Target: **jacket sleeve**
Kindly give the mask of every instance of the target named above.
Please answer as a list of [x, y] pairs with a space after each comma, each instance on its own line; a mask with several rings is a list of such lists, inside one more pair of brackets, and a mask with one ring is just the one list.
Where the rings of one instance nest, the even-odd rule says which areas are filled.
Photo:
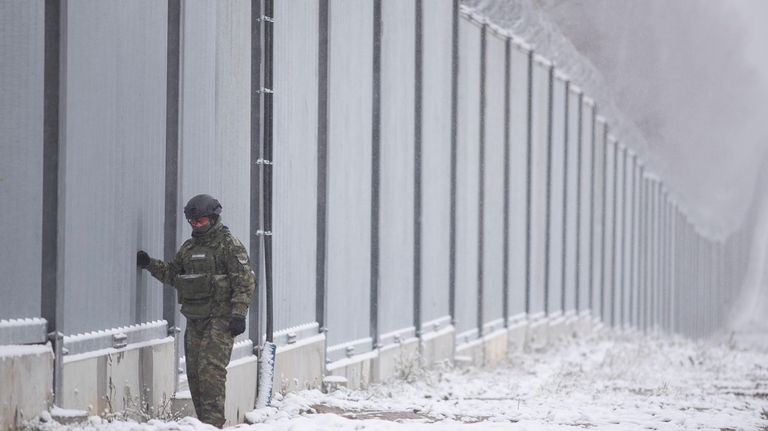
[[249, 262], [249, 258], [245, 248], [239, 241], [234, 240], [227, 254], [227, 261], [226, 263], [232, 294], [231, 300], [232, 304], [232, 314], [241, 317], [245, 317], [256, 287], [256, 279]]
[[181, 249], [169, 263], [162, 260], [151, 258], [147, 269], [153, 277], [165, 284], [174, 285], [176, 277], [182, 270], [182, 260]]

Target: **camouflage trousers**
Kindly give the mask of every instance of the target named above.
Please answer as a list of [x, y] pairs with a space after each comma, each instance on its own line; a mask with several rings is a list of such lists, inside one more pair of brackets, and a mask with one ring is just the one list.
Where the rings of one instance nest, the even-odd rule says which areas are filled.
[[232, 350], [234, 338], [229, 331], [229, 318], [210, 318], [204, 319], [188, 320], [184, 338], [187, 375], [189, 387], [196, 414], [199, 420], [217, 427], [221, 428], [225, 422], [225, 388], [227, 372], [226, 368], [229, 362]]

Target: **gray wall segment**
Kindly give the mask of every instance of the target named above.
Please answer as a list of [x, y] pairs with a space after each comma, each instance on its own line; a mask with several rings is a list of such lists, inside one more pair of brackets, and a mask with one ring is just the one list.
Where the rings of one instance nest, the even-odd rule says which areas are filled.
[[[191, 196], [201, 193], [211, 194], [223, 204], [222, 221], [243, 244], [246, 249], [250, 249], [250, 194], [243, 191], [250, 190], [251, 174], [251, 120], [250, 116], [251, 98], [251, 10], [249, 0], [239, 0], [231, 2], [204, 3], [186, 2], [182, 4], [181, 34], [180, 173], [179, 191], [180, 209]], [[180, 223], [179, 244], [191, 236], [191, 229], [187, 222]], [[238, 341], [248, 338], [247, 333], [238, 337]], [[259, 288], [259, 294], [263, 294], [263, 289]]]
[[613, 321], [613, 326], [621, 326], [624, 314], [623, 306], [625, 297], [624, 271], [625, 245], [624, 233], [625, 225], [625, 213], [624, 209], [626, 196], [625, 195], [625, 158], [626, 151], [624, 146], [618, 143], [615, 155], [616, 162], [615, 169], [615, 189], [614, 193], [615, 197], [614, 202], [615, 211], [614, 230], [614, 249], [615, 257], [613, 282], [614, 286]]
[[451, 122], [451, 71], [452, 66], [451, 45], [453, 3], [442, 0], [423, 0], [423, 71], [422, 154], [422, 222], [422, 232], [421, 255], [422, 322], [429, 322], [449, 315], [449, 299], [448, 294], [450, 255], [450, 186], [451, 164], [450, 160]]
[[528, 50], [514, 44], [510, 49], [509, 92], [510, 107], [509, 130], [509, 204], [508, 211], [509, 223], [508, 242], [509, 252], [507, 264], [509, 273], [508, 280], [508, 317], [519, 316], [525, 313], [526, 289], [526, 249], [527, 211], [526, 204], [527, 182], [527, 174], [528, 94]]
[[[371, 193], [372, 67], [373, 1], [334, 0], [329, 3], [329, 45], [328, 202], [327, 260], [328, 342], [330, 346], [349, 341], [369, 338], [371, 218]], [[350, 321], [358, 322], [349, 326]]]
[[565, 129], [567, 125], [567, 88], [566, 83], [563, 79], [557, 78], [553, 81], [552, 112], [552, 141], [549, 184], [550, 184], [549, 203], [550, 213], [549, 217], [548, 280], [548, 303], [547, 308], [550, 314], [555, 315], [562, 313], [564, 259], [563, 261], [565, 214], [564, 201], [565, 193], [564, 184], [566, 156], [567, 158]]
[[380, 231], [379, 242], [379, 333], [384, 334], [414, 326], [413, 319], [414, 223], [414, 182], [415, 86], [412, 81], [415, 74], [415, 8], [412, 0], [387, 0], [382, 2], [381, 81], [380, 211], [379, 216]]
[[279, 2], [275, 2], [275, 28], [274, 75], [274, 185], [273, 220], [275, 327], [277, 331], [316, 321], [316, 298], [315, 281], [316, 277], [317, 193], [318, 54], [318, 3], [310, 1]]
[[579, 176], [580, 172], [579, 159], [581, 126], [580, 121], [582, 97], [581, 93], [570, 86], [568, 101], [567, 148], [566, 175], [564, 179], [565, 183], [565, 213], [566, 217], [565, 228], [564, 252], [565, 258], [563, 276], [565, 292], [564, 299], [564, 312], [574, 311], [578, 309], [576, 290], [578, 278], [577, 263], [577, 255], [580, 239], [578, 232], [579, 224], [578, 212], [580, 208], [579, 193]]
[[579, 160], [580, 167], [579, 172], [579, 197], [580, 203], [579, 226], [579, 244], [577, 269], [579, 278], [578, 289], [579, 312], [591, 310], [592, 289], [591, 285], [592, 275], [592, 262], [594, 233], [593, 229], [594, 199], [593, 191], [594, 187], [594, 147], [593, 143], [595, 130], [595, 107], [582, 98], [581, 133], [580, 153]]
[[[156, 185], [164, 183], [165, 161], [165, 129], [167, 2], [102, 2], [94, 4], [80, 1], [69, 1], [65, 13], [67, 46], [65, 70], [65, 122], [62, 126], [65, 145], [61, 150], [61, 181], [66, 184], [66, 196], [59, 206], [65, 216], [61, 224], [61, 236], [68, 240], [61, 245], [63, 253], [60, 257], [63, 273], [59, 288], [66, 291], [61, 330], [68, 334], [159, 319], [162, 315], [162, 291], [159, 283], [137, 270], [135, 263], [135, 250], [144, 249], [154, 256], [163, 256], [164, 188]], [[80, 312], [84, 307], [91, 311], [87, 315]]]
[[605, 200], [606, 192], [605, 175], [607, 163], [606, 154], [606, 125], [604, 121], [597, 121], [594, 138], [593, 153], [593, 182], [592, 193], [593, 197], [592, 220], [592, 245], [591, 262], [592, 266], [591, 275], [591, 303], [590, 307], [593, 315], [602, 318], [602, 287], [604, 279], [604, 270], [603, 266], [605, 241], [604, 237], [605, 231]]
[[506, 40], [492, 31], [486, 31], [485, 119], [484, 174], [483, 230], [484, 234], [483, 247], [483, 301], [482, 316], [484, 324], [503, 320], [503, 294], [504, 202], [504, 182], [505, 160], [504, 156], [505, 104], [505, 96], [504, 92], [506, 76]]
[[530, 247], [530, 283], [529, 314], [537, 315], [545, 311], [546, 248], [547, 214], [548, 150], [549, 111], [548, 107], [549, 95], [549, 66], [535, 60], [533, 67], [532, 133], [531, 152], [531, 174], [530, 231], [531, 238]]
[[631, 301], [630, 302], [632, 281], [632, 264], [633, 232], [632, 217], [634, 197], [632, 186], [632, 182], [634, 173], [633, 162], [633, 155], [630, 151], [625, 149], [624, 153], [623, 166], [622, 187], [624, 196], [621, 202], [622, 208], [622, 241], [623, 245], [622, 252], [622, 285], [621, 324], [625, 327], [630, 325]]
[[4, 228], [3, 239], [0, 243], [0, 271], [4, 279], [0, 286], [0, 318], [7, 319], [41, 316], [41, 289], [43, 202], [44, 103], [45, 9], [43, 0], [22, 2], [0, 1], [0, 101], [0, 195], [4, 217], [12, 222], [12, 228]]
[[459, 26], [459, 40], [460, 46], [459, 65], [458, 114], [457, 170], [456, 175], [457, 188], [456, 193], [456, 316], [458, 333], [477, 329], [477, 309], [476, 305], [478, 296], [478, 237], [479, 227], [478, 210], [479, 168], [480, 164], [478, 148], [480, 135], [480, 95], [479, 90], [481, 58], [480, 59], [481, 25], [462, 17]]
[[602, 300], [600, 309], [603, 322], [607, 324], [612, 323], [613, 315], [613, 306], [616, 292], [614, 281], [616, 255], [615, 254], [615, 221], [616, 157], [616, 142], [611, 138], [606, 138], [605, 149], [605, 181], [604, 194], [603, 249], [602, 259], [603, 273], [601, 282]]

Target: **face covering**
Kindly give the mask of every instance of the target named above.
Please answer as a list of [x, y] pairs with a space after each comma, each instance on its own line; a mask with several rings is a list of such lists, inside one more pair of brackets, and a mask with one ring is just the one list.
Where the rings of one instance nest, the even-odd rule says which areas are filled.
[[200, 237], [206, 235], [218, 222], [218, 217], [209, 217], [209, 223], [205, 225], [197, 227], [192, 227], [193, 232], [192, 233], [192, 237]]

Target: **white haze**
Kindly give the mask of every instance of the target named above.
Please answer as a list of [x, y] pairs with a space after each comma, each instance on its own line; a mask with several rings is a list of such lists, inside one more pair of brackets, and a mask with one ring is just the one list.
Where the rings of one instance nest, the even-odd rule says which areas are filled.
[[466, 5], [531, 42], [537, 50], [553, 60], [597, 99], [605, 115], [614, 120], [616, 133], [648, 160], [652, 170], [664, 179], [672, 193], [702, 230], [719, 236], [727, 234], [739, 226], [754, 200], [757, 175], [768, 146], [768, 32], [768, 2], [757, 0], [726, 1], [668, 0], [465, 0]]

